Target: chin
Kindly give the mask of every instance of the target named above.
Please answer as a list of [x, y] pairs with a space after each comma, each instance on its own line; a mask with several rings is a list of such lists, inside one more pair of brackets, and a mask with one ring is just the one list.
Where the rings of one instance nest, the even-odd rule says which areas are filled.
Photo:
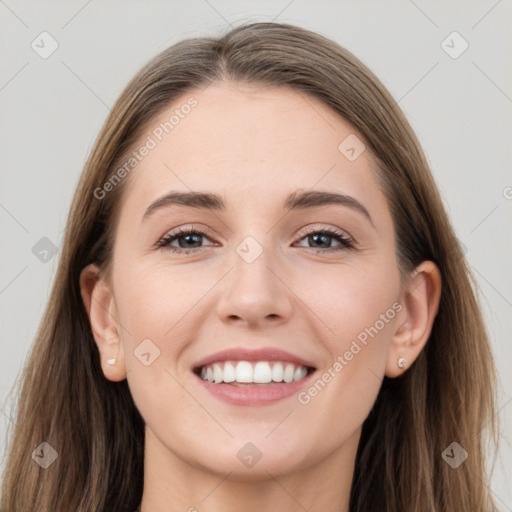
[[229, 479], [233, 481], [249, 481], [266, 480], [270, 478], [290, 474], [315, 463], [314, 459], [318, 457], [318, 452], [313, 445], [309, 448], [310, 457], [307, 456], [308, 448], [304, 446], [304, 442], [289, 446], [283, 445], [282, 438], [255, 440], [253, 436], [244, 438], [253, 440], [243, 441], [237, 437], [224, 444], [215, 446], [209, 445], [203, 450], [194, 454], [197, 458], [188, 460], [190, 465], [197, 466], [208, 472], [217, 474], [223, 477], [229, 474]]

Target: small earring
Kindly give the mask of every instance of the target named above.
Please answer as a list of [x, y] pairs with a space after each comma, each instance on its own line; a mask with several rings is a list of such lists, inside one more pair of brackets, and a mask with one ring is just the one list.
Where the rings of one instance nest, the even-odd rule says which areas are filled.
[[113, 359], [109, 359], [106, 361], [108, 365], [114, 365], [116, 364], [116, 360], [114, 357]]
[[397, 361], [397, 363], [398, 367], [402, 369], [404, 368], [406, 364], [406, 360], [402, 357], [400, 357]]

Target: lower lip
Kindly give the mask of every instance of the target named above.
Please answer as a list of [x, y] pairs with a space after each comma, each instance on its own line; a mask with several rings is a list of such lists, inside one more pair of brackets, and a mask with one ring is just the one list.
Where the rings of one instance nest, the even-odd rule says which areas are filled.
[[296, 394], [309, 383], [312, 377], [317, 372], [312, 372], [301, 380], [288, 383], [275, 383], [265, 386], [238, 386], [225, 383], [212, 383], [194, 374], [204, 388], [210, 393], [217, 398], [232, 405], [245, 406], [260, 406], [272, 404]]

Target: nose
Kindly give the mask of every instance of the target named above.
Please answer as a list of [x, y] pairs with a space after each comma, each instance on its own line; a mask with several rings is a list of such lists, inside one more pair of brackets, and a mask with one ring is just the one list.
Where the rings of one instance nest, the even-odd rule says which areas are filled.
[[282, 266], [277, 264], [275, 254], [271, 256], [271, 251], [265, 249], [253, 262], [236, 253], [230, 262], [232, 269], [223, 281], [224, 285], [217, 306], [217, 312], [222, 321], [226, 323], [244, 325], [249, 328], [259, 328], [271, 325], [276, 326], [288, 321], [293, 311], [293, 293], [286, 277], [286, 272], [282, 271]]

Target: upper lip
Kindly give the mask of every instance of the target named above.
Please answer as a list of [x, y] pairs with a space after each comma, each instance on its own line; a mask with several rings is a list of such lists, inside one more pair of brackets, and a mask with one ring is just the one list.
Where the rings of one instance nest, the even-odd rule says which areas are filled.
[[199, 361], [194, 366], [194, 370], [216, 362], [227, 361], [278, 361], [295, 363], [295, 364], [311, 368], [315, 368], [313, 363], [284, 350], [270, 347], [266, 348], [253, 349], [241, 348], [229, 348], [207, 356]]

